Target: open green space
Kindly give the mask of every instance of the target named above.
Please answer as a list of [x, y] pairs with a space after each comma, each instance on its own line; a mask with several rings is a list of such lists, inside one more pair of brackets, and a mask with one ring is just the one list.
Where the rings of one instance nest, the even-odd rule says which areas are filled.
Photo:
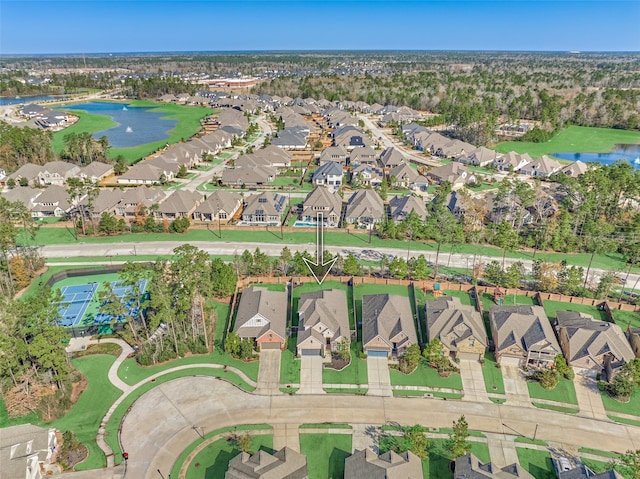
[[[427, 365], [424, 361], [420, 361], [415, 371], [410, 374], [404, 374], [395, 369], [390, 369], [390, 377], [392, 386], [398, 385], [403, 386], [420, 386], [434, 388], [446, 388], [459, 390], [463, 389], [461, 377], [459, 373], [454, 373], [447, 377], [441, 377], [436, 370]], [[422, 391], [420, 395], [425, 394]]]
[[534, 158], [557, 152], [580, 152], [603, 153], [612, 151], [616, 144], [640, 144], [640, 132], [606, 128], [571, 126], [557, 133], [550, 141], [539, 143], [513, 141], [501, 143], [495, 146], [495, 150], [502, 153], [513, 151], [520, 153], [527, 153]]
[[573, 311], [585, 313], [591, 315], [598, 320], [606, 320], [606, 315], [604, 311], [600, 310], [595, 306], [572, 303], [559, 301], [543, 300], [544, 308], [547, 315], [551, 320], [555, 320], [557, 311]]
[[[110, 148], [108, 155], [110, 159], [122, 155], [131, 164], [168, 144], [172, 144], [190, 138], [201, 129], [200, 120], [216, 112], [205, 107], [190, 106], [156, 102], [145, 100], [134, 100], [125, 102], [134, 107], [149, 107], [156, 112], [165, 113], [164, 119], [178, 120], [175, 128], [169, 131], [169, 138], [159, 141], [126, 148]], [[64, 136], [70, 133], [77, 133], [88, 132], [92, 133], [113, 127], [117, 124], [108, 116], [94, 114], [72, 109], [71, 114], [77, 115], [79, 119], [74, 125], [53, 134], [53, 148], [59, 154], [64, 148]]]
[[72, 365], [84, 374], [88, 381], [87, 387], [81, 395], [76, 403], [66, 415], [50, 424], [61, 431], [72, 430], [78, 441], [86, 445], [89, 451], [88, 459], [76, 466], [76, 470], [84, 470], [102, 468], [107, 464], [104, 454], [95, 441], [99, 426], [104, 416], [115, 400], [120, 396], [121, 392], [106, 379], [106, 373], [114, 362], [116, 357], [109, 355], [93, 355], [72, 360]]
[[[205, 229], [192, 229], [183, 234], [161, 233], [127, 234], [115, 236], [83, 237], [76, 239], [73, 231], [65, 227], [45, 227], [39, 229], [34, 240], [29, 241], [30, 245], [71, 244], [110, 243], [164, 241], [178, 241], [243, 242], [247, 240], [247, 232], [240, 229], [222, 231], [222, 238], [217, 238], [217, 231], [209, 231]], [[368, 234], [348, 232], [338, 229], [325, 232], [325, 244], [331, 244], [336, 246], [383, 247], [406, 249], [406, 242], [398, 240], [382, 240], [373, 235], [370, 244]], [[273, 231], [251, 231], [251, 241], [256, 243], [289, 244], [316, 243], [315, 231], [285, 231], [282, 239], [279, 230]], [[587, 267], [591, 256], [587, 253], [538, 253], [535, 258], [558, 262], [566, 260], [568, 264]], [[595, 256], [592, 267], [610, 270], [623, 270], [627, 267], [621, 255], [616, 252]], [[490, 245], [455, 245], [456, 253], [500, 257], [503, 251]], [[428, 252], [434, 252], [437, 245], [431, 242], [411, 241], [411, 251], [425, 253], [430, 261], [436, 258]], [[534, 252], [527, 251], [507, 252], [508, 257], [522, 259], [532, 259]], [[443, 245], [442, 249], [446, 251], [451, 245]], [[633, 268], [632, 271], [640, 271], [640, 268]], [[20, 243], [25, 243], [21, 238]]]
[[634, 474], [632, 469], [628, 467], [621, 465], [614, 465], [609, 462], [601, 461], [596, 460], [587, 458], [583, 458], [583, 463], [590, 469], [594, 472], [598, 473], [614, 469], [626, 479], [634, 479]]
[[366, 360], [360, 359], [358, 352], [362, 350], [360, 342], [353, 342], [351, 345], [351, 360], [349, 365], [339, 371], [331, 368], [323, 368], [322, 376], [323, 384], [347, 384], [368, 385], [368, 373]]
[[[224, 479], [230, 460], [242, 452], [234, 443], [222, 438], [207, 445], [193, 458], [188, 467], [185, 475], [186, 479]], [[249, 453], [254, 453], [261, 449], [271, 453], [273, 452], [273, 435], [253, 435]]]
[[602, 393], [602, 398], [605, 409], [610, 412], [615, 412], [637, 416], [640, 418], [640, 387], [635, 387], [629, 401], [625, 403], [616, 400], [612, 398], [606, 393]]
[[494, 353], [490, 352], [486, 352], [484, 358], [484, 362], [482, 365], [482, 370], [486, 391], [490, 393], [505, 394], [504, 384], [501, 370], [496, 364]]
[[346, 458], [351, 455], [352, 447], [352, 436], [344, 434], [301, 434], [299, 435], [301, 453], [306, 455], [309, 475], [309, 479], [317, 479], [342, 478], [344, 474], [344, 462]]
[[529, 394], [532, 400], [541, 399], [577, 405], [578, 404], [573, 381], [568, 380], [563, 377], [561, 377], [557, 386], [552, 390], [545, 389], [536, 381], [528, 381], [527, 383]]
[[552, 463], [550, 454], [546, 451], [541, 451], [533, 449], [523, 448], [516, 448], [519, 464], [537, 479], [556, 479], [556, 475]]

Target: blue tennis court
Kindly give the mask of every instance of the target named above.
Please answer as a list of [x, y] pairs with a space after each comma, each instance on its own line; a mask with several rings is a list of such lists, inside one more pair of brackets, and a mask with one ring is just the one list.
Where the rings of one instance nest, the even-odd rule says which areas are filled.
[[62, 287], [60, 291], [63, 298], [58, 304], [58, 308], [60, 324], [66, 327], [79, 324], [87, 309], [98, 287], [98, 283], [90, 283], [87, 284]]
[[[146, 287], [146, 280], [141, 280], [135, 285], [124, 285], [119, 281], [111, 282], [111, 288], [114, 295], [118, 297], [122, 301], [126, 298], [128, 298], [125, 305], [126, 310], [125, 314], [114, 318], [111, 314], [107, 314], [100, 312], [95, 315], [94, 323], [99, 324], [109, 323], [115, 319], [115, 321], [123, 321], [127, 318], [125, 316], [134, 317], [138, 315], [137, 299], [143, 295]], [[101, 303], [102, 307], [106, 302], [106, 301]]]

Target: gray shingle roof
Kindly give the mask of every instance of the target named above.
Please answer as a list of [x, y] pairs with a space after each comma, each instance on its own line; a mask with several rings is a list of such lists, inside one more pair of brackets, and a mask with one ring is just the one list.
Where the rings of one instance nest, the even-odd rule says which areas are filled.
[[[285, 340], [286, 324], [287, 296], [286, 292], [271, 291], [265, 288], [251, 286], [243, 290], [238, 308], [234, 327], [234, 331], [242, 337], [257, 338], [270, 330]], [[249, 322], [258, 315], [267, 320], [253, 325]]]
[[399, 454], [391, 451], [378, 455], [369, 448], [357, 452], [346, 458], [344, 479], [411, 479], [423, 477], [422, 468], [422, 463], [419, 457], [409, 451]]
[[411, 308], [408, 297], [404, 296], [385, 294], [377, 294], [375, 295], [365, 295], [362, 299], [362, 322], [363, 346], [365, 347], [372, 340], [378, 336], [392, 348], [392, 339], [402, 332], [412, 344], [418, 343]]
[[454, 297], [445, 297], [426, 302], [426, 318], [429, 342], [437, 337], [450, 351], [456, 351], [460, 343], [464, 340], [471, 337], [486, 347], [488, 343], [487, 336], [482, 317], [472, 306], [462, 305], [459, 299]]

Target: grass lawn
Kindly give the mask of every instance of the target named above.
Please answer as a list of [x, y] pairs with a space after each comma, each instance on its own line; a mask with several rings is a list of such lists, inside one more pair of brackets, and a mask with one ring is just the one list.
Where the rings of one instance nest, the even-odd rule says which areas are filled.
[[596, 306], [585, 305], [566, 302], [548, 300], [544, 300], [544, 308], [547, 315], [551, 320], [555, 319], [557, 311], [574, 311], [581, 312], [592, 315], [595, 319], [604, 321], [606, 318], [604, 311], [600, 311]]
[[[455, 373], [445, 378], [440, 376], [434, 369], [427, 365], [422, 361], [420, 361], [415, 371], [408, 375], [399, 372], [398, 370], [390, 369], [390, 377], [392, 385], [414, 386], [420, 386], [436, 388], [446, 388], [462, 390], [463, 388], [460, 374]], [[422, 391], [420, 395], [425, 394]]]
[[631, 327], [640, 328], [640, 314], [635, 312], [613, 309], [612, 311], [614, 318], [615, 322], [624, 330], [626, 330], [627, 326], [631, 324]]
[[494, 353], [488, 351], [485, 355], [484, 364], [482, 365], [482, 369], [485, 386], [487, 392], [492, 393], [505, 394], [504, 384], [501, 369], [496, 366]]
[[554, 406], [554, 405], [532, 402], [533, 405], [538, 408], [550, 410], [567, 414], [576, 414], [580, 411], [579, 408], [572, 408], [560, 406]]
[[604, 406], [607, 411], [640, 416], [640, 387], [636, 387], [631, 397], [629, 402], [625, 403], [615, 400], [605, 393], [602, 394], [602, 398]]
[[368, 383], [367, 360], [359, 359], [358, 355], [358, 351], [361, 351], [361, 343], [357, 342], [351, 343], [351, 361], [349, 365], [340, 371], [328, 368], [323, 368], [322, 378], [324, 384], [354, 384], [367, 385]]
[[352, 447], [352, 436], [343, 434], [299, 434], [301, 453], [306, 454], [309, 475], [309, 479], [339, 479], [343, 477], [344, 473], [344, 462], [346, 458], [351, 455]]
[[107, 355], [93, 355], [72, 360], [72, 365], [82, 372], [88, 380], [88, 385], [86, 389], [80, 396], [77, 402], [65, 416], [55, 421], [50, 425], [64, 432], [68, 430], [73, 431], [78, 441], [86, 445], [90, 451], [87, 459], [76, 467], [76, 470], [84, 470], [102, 468], [107, 464], [104, 454], [95, 441], [98, 430], [102, 419], [115, 400], [120, 396], [121, 392], [106, 379], [106, 373], [115, 360], [115, 356]]
[[[31, 298], [40, 294], [46, 286], [46, 284], [53, 274], [63, 271], [68, 270], [80, 268], [91, 268], [91, 266], [77, 265], [79, 266], [52, 266], [48, 267], [47, 271], [38, 278], [34, 279], [21, 298], [26, 299]], [[96, 266], [95, 269], [101, 269], [103, 266]]]
[[[423, 468], [423, 475], [425, 479], [449, 479], [454, 477], [449, 467], [450, 466], [451, 458], [449, 451], [446, 450], [445, 439], [430, 439], [428, 449], [428, 458], [422, 460]], [[475, 442], [471, 442], [471, 452], [478, 457], [481, 462], [485, 463], [490, 461], [489, 449], [486, 443]]]
[[[583, 458], [583, 463], [593, 471], [593, 472], [598, 473], [607, 471], [613, 469], [612, 466], [609, 462], [595, 460], [591, 459]], [[634, 479], [634, 474], [632, 469], [628, 467], [620, 465], [613, 466], [613, 468], [619, 473], [626, 479]]]
[[562, 377], [561, 377], [558, 385], [552, 390], [547, 390], [541, 387], [537, 381], [527, 381], [528, 388], [531, 399], [542, 399], [566, 403], [578, 405], [575, 390], [573, 382]]
[[552, 463], [550, 454], [546, 451], [541, 451], [533, 449], [521, 448], [516, 448], [519, 464], [537, 479], [556, 479], [556, 475]]
[[[230, 461], [242, 451], [234, 444], [224, 438], [213, 442], [202, 449], [193, 459], [189, 465], [185, 477], [189, 479], [224, 479]], [[273, 435], [253, 435], [250, 452], [253, 453], [262, 450], [273, 453]]]
[[[176, 127], [168, 132], [169, 138], [156, 142], [125, 148], [109, 148], [108, 158], [114, 158], [121, 154], [131, 164], [168, 144], [172, 144], [191, 137], [201, 129], [200, 120], [207, 116], [211, 115], [216, 112], [210, 108], [162, 103], [145, 100], [133, 100], [125, 103], [133, 107], [150, 107], [154, 112], [165, 113], [164, 119], [177, 120]], [[93, 114], [77, 110], [71, 110], [72, 114], [79, 116], [79, 121], [67, 128], [53, 134], [53, 145], [56, 152], [60, 153], [64, 148], [64, 135], [71, 133], [90, 132], [92, 133], [113, 127], [117, 124], [108, 116]]]
[[500, 143], [494, 148], [499, 152], [506, 153], [513, 150], [519, 153], [528, 153], [534, 158], [557, 152], [581, 152], [604, 153], [613, 150], [616, 144], [640, 144], [640, 133], [633, 131], [629, 131], [614, 129], [571, 126], [557, 133], [550, 141], [541, 143], [521, 142], [517, 141]]
[[[530, 297], [522, 295], [505, 295], [503, 302], [503, 305], [507, 306], [516, 305], [535, 305], [537, 304], [533, 296]], [[483, 305], [483, 309], [487, 311], [491, 308], [489, 307], [496, 305], [493, 299], [493, 293], [483, 293], [481, 296], [481, 300]]]
[[280, 384], [300, 384], [300, 377], [301, 361], [295, 358], [296, 338], [298, 336], [291, 336], [288, 340], [288, 349], [282, 352], [282, 356], [280, 372]]

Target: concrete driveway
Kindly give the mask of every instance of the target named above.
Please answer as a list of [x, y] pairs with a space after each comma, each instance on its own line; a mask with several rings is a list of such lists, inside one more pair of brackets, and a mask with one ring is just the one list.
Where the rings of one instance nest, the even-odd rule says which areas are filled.
[[603, 404], [601, 394], [597, 386], [596, 380], [588, 375], [588, 371], [585, 371], [579, 368], [574, 368], [576, 373], [574, 381], [574, 385], [578, 402], [580, 416], [604, 420], [608, 420], [608, 418]]
[[300, 388], [296, 394], [325, 394], [323, 387], [322, 373], [323, 365], [323, 358], [319, 355], [302, 355], [300, 359], [301, 363], [300, 380]]
[[272, 350], [268, 349], [265, 349], [260, 352], [260, 359], [256, 393], [268, 395], [280, 394], [280, 379], [281, 351], [277, 349]]
[[391, 387], [389, 370], [388, 365], [388, 359], [385, 357], [376, 357], [368, 356], [367, 359], [368, 383], [368, 390], [367, 395], [374, 396], [384, 396], [388, 397], [393, 395]]
[[511, 405], [522, 406], [531, 406], [531, 401], [529, 396], [527, 384], [522, 370], [518, 367], [511, 365], [502, 364], [501, 367], [505, 389], [507, 403]]
[[490, 402], [486, 389], [484, 379], [482, 372], [482, 367], [479, 361], [475, 360], [461, 359], [459, 364], [461, 377], [463, 385], [464, 395], [462, 401], [481, 402]]

